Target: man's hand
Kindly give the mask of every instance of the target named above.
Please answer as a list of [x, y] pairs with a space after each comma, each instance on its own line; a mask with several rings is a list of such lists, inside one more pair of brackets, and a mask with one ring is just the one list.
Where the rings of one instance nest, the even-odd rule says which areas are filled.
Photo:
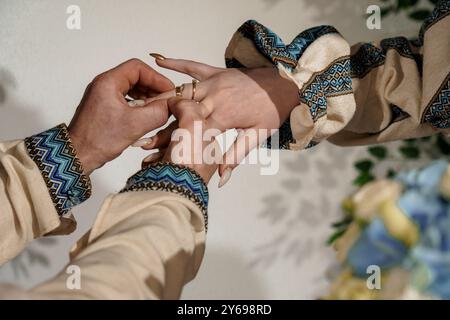
[[82, 163], [85, 172], [88, 176], [93, 171], [119, 156], [125, 149], [145, 134], [165, 124], [168, 119], [168, 109], [166, 100], [159, 100], [133, 107], [129, 106], [125, 98], [126, 94], [139, 100], [153, 97], [160, 93], [173, 89], [172, 82], [138, 59], [132, 59], [96, 77], [87, 88], [80, 104], [69, 126], [69, 130], [72, 142], [76, 149], [78, 157]]

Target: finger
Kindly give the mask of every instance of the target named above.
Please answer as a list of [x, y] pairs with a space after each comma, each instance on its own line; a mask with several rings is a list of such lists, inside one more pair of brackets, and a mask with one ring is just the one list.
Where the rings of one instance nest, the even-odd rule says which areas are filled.
[[138, 86], [147, 90], [152, 90], [158, 92], [164, 92], [173, 89], [174, 87], [173, 83], [167, 78], [153, 69], [143, 62], [137, 59], [132, 59], [118, 66], [102, 75], [102, 76], [109, 77], [117, 86], [120, 92], [125, 95], [134, 87]]
[[156, 63], [161, 67], [182, 73], [190, 76], [198, 80], [203, 81], [217, 73], [224, 71], [226, 69], [211, 66], [209, 65], [193, 61], [180, 59], [175, 59], [167, 58], [163, 60], [156, 59]]
[[161, 93], [153, 97], [149, 98], [146, 99], [147, 104], [148, 103], [159, 100], [166, 100], [175, 96], [175, 91], [174, 89], [163, 93]]
[[145, 158], [143, 160], [141, 165], [142, 169], [145, 169], [150, 165], [162, 159], [164, 155], [166, 150], [161, 150], [157, 152], [151, 154]]
[[161, 94], [162, 93], [152, 90], [150, 90], [142, 89], [137, 86], [134, 86], [127, 94], [128, 96], [133, 98], [134, 99], [139, 99], [146, 100], [144, 99], [154, 98]]
[[169, 115], [167, 103], [167, 100], [157, 100], [146, 104], [142, 106], [137, 105], [132, 108], [133, 111], [130, 114], [130, 122], [134, 124], [136, 128], [141, 128], [142, 131], [136, 133], [137, 136], [142, 136], [155, 129], [158, 128], [167, 123]]
[[177, 129], [178, 127], [178, 121], [173, 121], [169, 126], [161, 130], [154, 136], [147, 139], [150, 139], [147, 143], [141, 146], [143, 150], [149, 150], [159, 148], [157, 149], [166, 148], [170, 144], [173, 131]]
[[196, 85], [195, 94], [193, 91], [193, 83], [184, 83], [181, 93], [181, 96], [176, 96], [176, 90], [174, 89], [157, 95], [151, 98], [147, 98], [149, 102], [156, 100], [165, 99], [170, 99], [168, 98], [176, 97], [191, 100], [195, 100], [195, 102], [202, 101], [207, 97], [210, 86], [212, 82], [207, 80], [203, 82], [198, 82]]
[[201, 113], [201, 103], [198, 103], [192, 100], [184, 99], [178, 97], [174, 97], [167, 100], [167, 104], [170, 111], [178, 120], [180, 127], [184, 127], [183, 123], [189, 123], [196, 120], [205, 120]]
[[127, 102], [130, 107], [143, 106], [146, 104], [145, 101], [145, 100], [136, 99], [134, 100], [127, 100]]
[[259, 145], [259, 140], [258, 133], [256, 129], [250, 128], [241, 131], [233, 144], [225, 154], [223, 157], [223, 163], [219, 167], [219, 175], [222, 177], [219, 183], [219, 187], [222, 187], [229, 179], [231, 175], [232, 170], [238, 166], [245, 158], [249, 153], [249, 152], [255, 148]]

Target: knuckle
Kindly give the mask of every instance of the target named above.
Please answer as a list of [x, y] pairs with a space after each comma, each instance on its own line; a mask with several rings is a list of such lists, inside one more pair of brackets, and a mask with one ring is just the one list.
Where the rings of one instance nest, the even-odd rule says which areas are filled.
[[133, 58], [129, 60], [126, 62], [133, 65], [138, 65], [143, 64], [143, 61], [137, 58]]

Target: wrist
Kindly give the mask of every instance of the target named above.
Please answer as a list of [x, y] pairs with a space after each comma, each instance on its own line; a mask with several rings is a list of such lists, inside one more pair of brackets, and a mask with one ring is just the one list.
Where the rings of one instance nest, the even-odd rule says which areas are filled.
[[273, 87], [276, 92], [275, 94], [280, 98], [278, 101], [277, 105], [281, 114], [287, 118], [292, 111], [299, 103], [299, 89], [296, 83], [292, 79], [288, 79], [280, 75], [278, 69], [275, 69], [276, 73], [274, 76], [274, 85]]
[[29, 156], [35, 163], [40, 171], [44, 181], [49, 191], [49, 194], [59, 215], [63, 215], [70, 211], [71, 208], [83, 202], [89, 198], [91, 194], [91, 185], [89, 177], [84, 172], [82, 168], [83, 166], [76, 154], [75, 148], [70, 138], [69, 133], [65, 124], [62, 124], [55, 127], [29, 137], [25, 138], [24, 142]]
[[94, 148], [90, 147], [90, 144], [84, 139], [73, 133], [69, 130], [70, 138], [71, 142], [75, 149], [75, 152], [77, 157], [81, 163], [83, 169], [83, 173], [89, 177], [92, 173], [94, 171], [104, 164], [96, 157], [97, 152], [94, 151]]

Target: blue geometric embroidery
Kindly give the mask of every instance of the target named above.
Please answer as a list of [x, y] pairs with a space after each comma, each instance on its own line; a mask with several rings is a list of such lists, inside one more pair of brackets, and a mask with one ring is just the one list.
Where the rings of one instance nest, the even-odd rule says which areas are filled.
[[276, 65], [279, 62], [283, 64], [289, 71], [296, 67], [298, 61], [307, 48], [311, 44], [321, 36], [332, 33], [339, 33], [333, 26], [320, 26], [308, 29], [299, 34], [289, 45], [285, 45], [281, 38], [269, 29], [260, 24], [254, 20], [249, 20], [242, 25], [238, 30], [243, 36], [253, 41], [256, 47], [265, 57]]
[[450, 14], [450, 0], [440, 0], [433, 11], [423, 24], [419, 33], [419, 38], [414, 40], [408, 40], [403, 37], [392, 38], [383, 40], [380, 44], [381, 48], [378, 48], [371, 44], [365, 44], [361, 46], [357, 53], [351, 57], [352, 67], [352, 78], [362, 78], [373, 69], [384, 63], [387, 50], [392, 49], [396, 50], [401, 55], [405, 57], [414, 59], [418, 68], [419, 74], [422, 75], [422, 56], [413, 52], [410, 47], [413, 46], [418, 47], [423, 46], [425, 32], [433, 25]]
[[91, 194], [91, 185], [89, 177], [84, 175], [81, 163], [77, 157], [75, 149], [71, 143], [67, 127], [63, 124], [56, 127], [25, 139], [25, 144], [29, 155], [39, 168], [46, 184], [55, 207], [59, 215], [65, 214], [73, 207], [83, 202], [89, 198]]
[[392, 49], [402, 56], [407, 58], [414, 59], [417, 65], [420, 74], [422, 71], [422, 56], [418, 54], [413, 53], [411, 40], [410, 41], [404, 37], [396, 37], [394, 38], [389, 38], [382, 40], [379, 47], [376, 46], [370, 43], [364, 43], [350, 59], [351, 63], [351, 78], [362, 78], [366, 75], [373, 69], [385, 63], [386, 55], [387, 51]]
[[207, 187], [202, 178], [193, 170], [187, 167], [166, 162], [158, 162], [138, 172], [128, 179], [126, 186], [119, 192], [155, 190], [163, 190], [181, 195], [192, 201], [199, 206], [204, 216], [205, 224], [205, 229], [207, 229], [208, 221], [207, 209], [209, 196]]
[[313, 77], [305, 86], [300, 95], [302, 101], [308, 105], [314, 122], [327, 113], [327, 101], [328, 97], [343, 95], [352, 93], [352, 81], [350, 75], [350, 60], [348, 57], [344, 57], [335, 61], [329, 68]]
[[422, 122], [429, 123], [435, 127], [441, 129], [446, 129], [450, 128], [450, 73], [446, 79], [438, 90], [433, 98], [432, 98], [423, 115]]
[[419, 40], [422, 45], [423, 45], [425, 32], [433, 25], [442, 19], [450, 14], [450, 0], [442, 0], [437, 3], [435, 8], [433, 11], [430, 15], [424, 22], [419, 33]]

